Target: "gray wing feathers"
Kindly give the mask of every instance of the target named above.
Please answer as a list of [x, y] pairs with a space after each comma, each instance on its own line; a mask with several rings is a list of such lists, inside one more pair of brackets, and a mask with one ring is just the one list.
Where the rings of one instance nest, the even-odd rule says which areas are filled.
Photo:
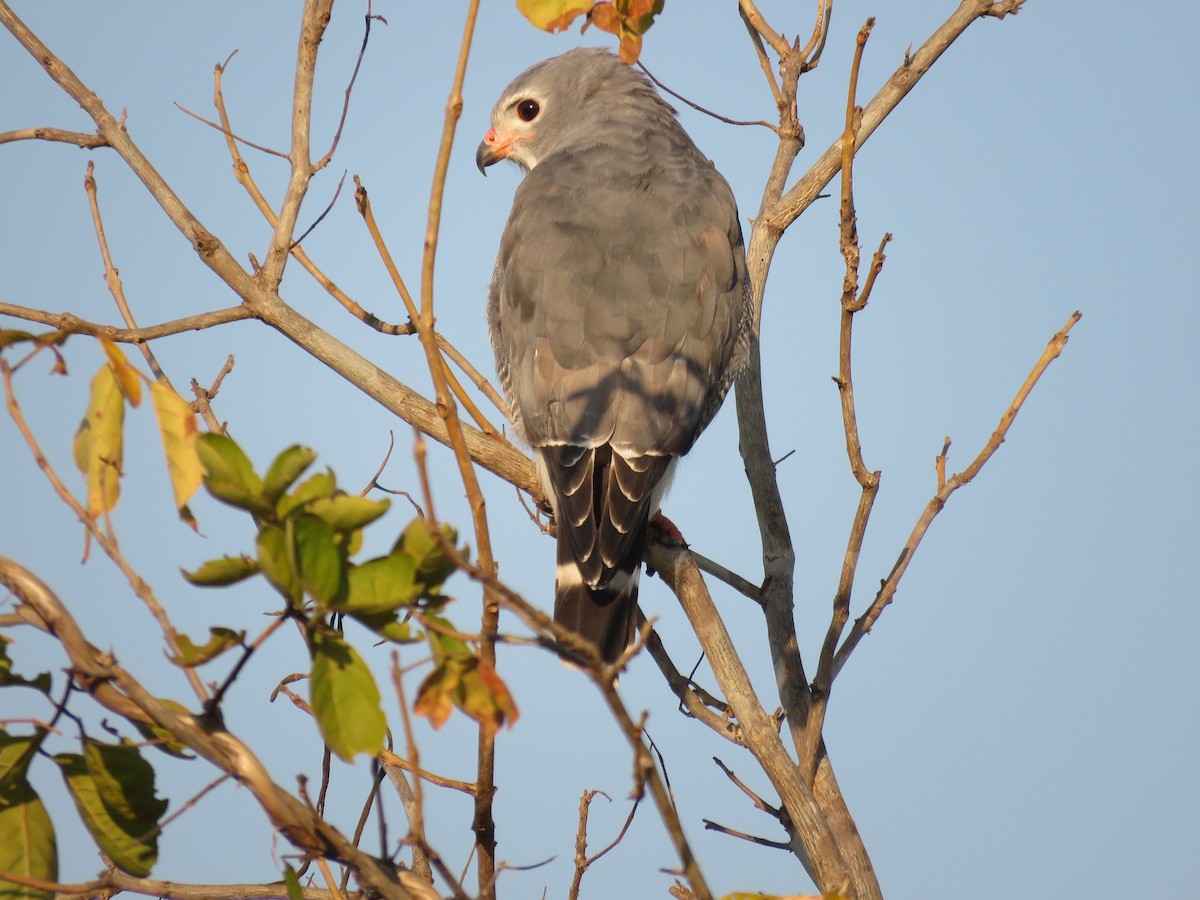
[[685, 453], [718, 407], [745, 355], [746, 271], [734, 199], [722, 177], [706, 165], [681, 183], [661, 175], [647, 197], [607, 180], [594, 183], [573, 159], [547, 161], [530, 173], [520, 187], [504, 238], [492, 285], [490, 321], [503, 384], [521, 411], [521, 431], [532, 445], [611, 442], [631, 453]]

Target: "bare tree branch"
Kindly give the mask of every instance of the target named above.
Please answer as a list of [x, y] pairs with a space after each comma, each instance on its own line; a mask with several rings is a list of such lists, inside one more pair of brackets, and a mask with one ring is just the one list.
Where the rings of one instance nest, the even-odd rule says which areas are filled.
[[[1010, 405], [1002, 416], [996, 429], [979, 453], [967, 468], [942, 482], [919, 518], [893, 567], [867, 611], [857, 619], [836, 654], [834, 665], [834, 677], [838, 674], [863, 637], [869, 632], [884, 608], [892, 602], [900, 581], [912, 557], [932, 522], [944, 507], [951, 494], [972, 480], [1002, 444], [1008, 431], [1033, 388], [1051, 362], [1059, 356], [1067, 344], [1069, 332], [1083, 315], [1077, 311], [1071, 315], [1062, 329], [1054, 334]], [[937, 464], [944, 469], [944, 461]]]
[[191, 331], [201, 330], [230, 322], [238, 321], [254, 317], [254, 313], [245, 306], [238, 306], [195, 315], [149, 327], [125, 329], [89, 322], [67, 312], [57, 314], [0, 301], [0, 314], [48, 325], [65, 332], [104, 337], [118, 343], [143, 343], [159, 338]]
[[762, 846], [783, 850], [790, 850], [792, 845], [788, 842], [777, 841], [744, 833], [720, 824], [705, 818], [703, 822], [706, 830], [714, 831], [744, 840]]
[[[946, 49], [974, 22], [983, 17], [1000, 17], [1017, 11], [1024, 1], [962, 0], [958, 8], [889, 79], [864, 109], [855, 144], [856, 150], [864, 144], [883, 121], [933, 65]], [[755, 223], [765, 230], [782, 232], [811, 204], [837, 173], [842, 159], [840, 137], [818, 159], [795, 185]]]
[[110, 146], [102, 136], [94, 134], [76, 132], [50, 127], [34, 127], [25, 129], [19, 129], [0, 133], [0, 144], [24, 140], [39, 140], [74, 144], [83, 149], [92, 149]]
[[877, 273], [883, 262], [883, 249], [891, 235], [885, 235], [876, 254], [867, 283], [859, 294], [860, 249], [853, 196], [854, 139], [861, 110], [856, 104], [857, 82], [865, 46], [875, 20], [870, 17], [858, 33], [850, 74], [844, 123], [840, 220], [840, 250], [845, 261], [845, 272], [841, 302], [839, 373], [835, 381], [839, 389], [847, 454], [852, 472], [861, 489], [860, 498], [851, 529], [827, 634], [820, 653], [816, 674], [811, 685], [811, 702], [799, 759], [806, 778], [813, 779], [822, 745], [822, 733], [832, 680], [832, 664], [836, 646], [849, 615], [849, 606], [858, 560], [870, 515], [879, 487], [881, 473], [868, 471], [863, 459], [855, 406], [852, 373], [852, 335], [854, 315], [866, 306]]
[[[66, 883], [50, 882], [7, 871], [0, 871], [0, 881], [7, 881], [56, 894], [56, 900], [85, 900], [119, 892], [127, 892], [171, 900], [287, 900], [289, 893], [284, 882], [264, 884], [191, 884], [134, 877], [116, 870], [109, 870], [96, 880], [82, 883]], [[336, 900], [337, 895], [326, 889], [302, 886], [304, 900]], [[362, 897], [361, 893], [355, 892], [346, 896], [352, 900]]]

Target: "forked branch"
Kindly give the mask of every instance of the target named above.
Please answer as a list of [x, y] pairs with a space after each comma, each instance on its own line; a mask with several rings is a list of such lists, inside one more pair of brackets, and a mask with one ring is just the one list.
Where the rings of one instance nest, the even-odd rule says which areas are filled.
[[[1052, 361], [1058, 357], [1067, 344], [1069, 333], [1083, 315], [1077, 310], [1069, 318], [1062, 329], [1054, 334], [1002, 417], [997, 427], [973, 461], [961, 472], [941, 482], [937, 490], [926, 506], [904, 545], [892, 570], [882, 584], [873, 602], [862, 616], [857, 619], [836, 654], [833, 673], [835, 678], [861, 640], [871, 629], [882, 612], [892, 601], [900, 581], [927, 530], [953, 493], [971, 481], [999, 448], [1033, 388]], [[950, 444], [947, 440], [935, 466], [944, 474], [944, 456]]]

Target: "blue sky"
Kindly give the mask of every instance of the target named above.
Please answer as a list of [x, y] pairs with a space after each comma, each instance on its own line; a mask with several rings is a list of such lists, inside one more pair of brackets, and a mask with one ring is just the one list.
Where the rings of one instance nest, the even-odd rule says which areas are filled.
[[[1200, 17], [1191, 3], [1151, 3], [1138, 11], [1032, 0], [1018, 17], [974, 24], [867, 144], [856, 161], [856, 200], [864, 248], [895, 234], [871, 305], [856, 322], [855, 377], [865, 459], [884, 479], [861, 562], [854, 612], [864, 609], [934, 488], [933, 458], [950, 434], [952, 472], [975, 456], [1049, 338], [1076, 308], [1085, 315], [982, 476], [954, 496], [922, 545], [895, 599], [836, 684], [825, 735], [841, 783], [888, 897], [1126, 896], [1151, 884], [1172, 894], [1200, 878], [1197, 679], [1196, 481], [1199, 307], [1189, 270], [1200, 210], [1189, 58]], [[16, 3], [17, 12], [107, 104], [196, 215], [241, 259], [264, 251], [270, 232], [232, 176], [221, 137], [171, 104], [211, 116], [212, 66], [238, 50], [223, 83], [235, 129], [251, 140], [283, 149], [287, 139], [296, 10], [226, 2], [187, 6], [139, 2], [120, 5]], [[234, 303], [113, 153], [25, 142], [0, 146], [0, 299], [115, 323], [81, 184], [93, 158], [109, 240], [135, 314], [144, 325]], [[836, 199], [818, 201], [783, 238], [768, 284], [763, 324], [767, 411], [780, 477], [797, 551], [797, 623], [808, 660], [819, 650], [857, 492], [845, 460], [835, 386], [840, 276]], [[556, 857], [538, 870], [503, 874], [501, 896], [566, 895], [579, 793], [590, 787], [613, 796], [593, 806], [591, 846], [605, 845], [627, 813], [631, 755], [584, 679], [532, 649], [502, 648], [500, 664], [523, 716], [499, 741], [498, 857], [520, 867]], [[313, 447], [348, 488], [366, 484], [397, 435], [383, 484], [417, 490], [409, 428], [268, 329], [246, 322], [159, 342], [157, 356], [178, 385], [209, 383], [231, 352], [238, 360], [214, 407], [260, 466], [293, 441]], [[374, 29], [337, 158], [315, 182], [301, 222], [323, 210], [343, 170], [361, 175], [398, 265], [416, 284], [432, 163], [461, 26], [460, 4], [413, 5], [377, 0], [390, 25]], [[447, 190], [437, 282], [439, 328], [485, 371], [492, 371], [482, 309], [492, 262], [519, 173], [502, 165], [480, 179], [472, 158], [498, 91], [527, 64], [605, 35], [540, 35], [504, 0], [481, 12]], [[190, 696], [179, 673], [163, 661], [157, 627], [103, 557], [79, 565], [82, 536], [6, 418], [0, 418], [0, 551], [39, 573], [76, 612], [87, 635], [171, 697]], [[621, 684], [628, 705], [646, 711], [691, 840], [715, 890], [810, 891], [792, 857], [702, 830], [702, 819], [779, 838], [710, 761], [715, 754], [758, 790], [770, 790], [749, 757], [683, 718], [651, 662], [638, 659]], [[175, 521], [149, 409], [130, 414], [124, 498], [112, 517], [124, 550], [191, 635], [215, 624], [260, 629], [273, 599], [256, 588], [204, 593], [184, 587], [176, 570], [251, 545], [250, 523], [207, 499], [196, 502], [202, 537]], [[733, 4], [672, 2], [647, 39], [644, 61], [660, 79], [704, 105], [737, 119], [772, 118], [773, 106]], [[854, 33], [869, 14], [877, 17], [860, 78], [861, 102], [954, 9], [945, 0], [915, 4], [839, 2], [822, 65], [800, 81], [800, 115], [809, 138], [797, 175], [839, 134]], [[664, 508], [698, 550], [756, 581], [761, 565], [730, 403], [684, 464]], [[245, 792], [225, 784], [166, 831], [156, 877], [182, 881], [275, 880], [284, 851]], [[226, 718], [289, 786], [295, 773], [319, 775], [320, 753], [304, 715], [266, 697], [280, 678], [306, 666], [302, 644], [285, 636], [254, 660], [230, 698]], [[65, 347], [71, 377], [50, 377], [48, 361], [21, 372], [17, 394], [51, 461], [77, 487], [69, 447], [100, 352], [79, 337]], [[340, 286], [382, 319], [405, 319], [346, 191], [305, 247]], [[648, 804], [622, 844], [585, 876], [584, 896], [664, 896], [676, 858]], [[484, 477], [501, 575], [533, 601], [549, 606], [554, 556], [504, 483]], [[43, 124], [88, 131], [84, 115], [6, 33], [0, 39], [0, 131]], [[293, 264], [282, 291], [295, 307], [410, 385], [427, 385], [415, 340], [380, 336], [350, 318]], [[733, 185], [746, 220], [755, 213], [774, 138], [766, 129], [730, 127], [683, 108], [682, 122]], [[341, 4], [321, 51], [314, 146], [327, 144], [361, 37], [361, 5]], [[63, 881], [87, 879], [100, 865], [50, 765], [33, 774], [58, 827]], [[760, 619], [744, 600], [717, 586], [715, 596], [769, 709], [775, 706]], [[429, 791], [430, 836], [455, 870], [466, 862], [470, 808], [462, 797]], [[422, 763], [458, 779], [472, 776], [474, 732], [458, 720], [422, 738]], [[647, 578], [642, 600], [682, 668], [696, 659], [696, 644], [662, 583]], [[335, 821], [350, 830], [367, 788], [366, 767], [334, 764]], [[199, 763], [163, 762], [159, 787], [176, 809], [213, 777]], [[465, 527], [469, 520], [448, 452], [432, 452], [440, 515]], [[15, 655], [26, 670], [61, 667], [49, 644], [23, 631]], [[809, 4], [762, 3], [779, 31], [809, 33]], [[267, 196], [279, 197], [286, 173], [279, 159], [247, 155]], [[469, 628], [479, 596], [460, 578], [454, 617]], [[0, 718], [45, 713], [6, 695]], [[398, 530], [408, 518], [400, 502], [386, 521]], [[387, 654], [359, 642], [384, 673]]]

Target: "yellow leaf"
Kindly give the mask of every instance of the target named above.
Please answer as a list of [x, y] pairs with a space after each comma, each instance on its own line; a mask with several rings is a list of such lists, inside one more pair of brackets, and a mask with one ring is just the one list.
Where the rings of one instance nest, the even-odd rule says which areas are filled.
[[123, 457], [123, 434], [124, 400], [114, 368], [106, 363], [92, 380], [89, 404], [74, 438], [73, 453], [76, 464], [85, 477], [87, 493], [87, 514], [94, 519], [116, 506], [120, 491], [119, 481]]
[[151, 382], [150, 387], [151, 397], [158, 423], [177, 510], [183, 519], [196, 527], [186, 505], [201, 483], [204, 471], [196, 450], [197, 427], [194, 413], [189, 403], [168, 387], [158, 382]]
[[99, 339], [123, 393], [133, 407], [139, 407], [141, 400], [141, 386], [139, 373], [129, 363], [123, 351], [112, 341], [101, 336]]
[[517, 0], [517, 8], [532, 24], [541, 29], [553, 33], [563, 30], [568, 27], [575, 18], [590, 11], [595, 4], [595, 0]]

